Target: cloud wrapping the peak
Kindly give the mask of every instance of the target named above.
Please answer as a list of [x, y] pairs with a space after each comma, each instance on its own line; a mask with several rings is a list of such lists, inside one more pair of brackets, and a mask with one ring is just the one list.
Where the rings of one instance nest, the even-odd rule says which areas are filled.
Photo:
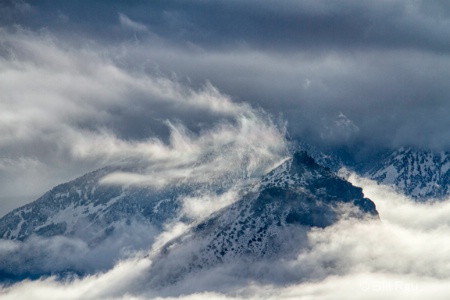
[[[447, 261], [450, 244], [445, 238], [450, 232], [446, 210], [448, 200], [428, 204], [415, 202], [397, 193], [390, 187], [379, 186], [375, 182], [360, 178], [353, 174], [349, 179], [355, 184], [361, 185], [366, 193], [377, 205], [381, 220], [362, 221], [346, 220], [324, 229], [315, 228], [308, 233], [309, 247], [300, 249], [297, 256], [282, 261], [247, 264], [243, 261], [236, 265], [226, 265], [187, 278], [185, 282], [160, 290], [149, 289], [146, 277], [151, 268], [152, 253], [149, 257], [138, 256], [120, 262], [112, 269], [107, 272], [65, 282], [59, 282], [54, 278], [50, 278], [24, 282], [3, 289], [0, 295], [0, 299], [20, 299], [25, 295], [34, 299], [55, 299], [63, 293], [67, 299], [259, 299], [378, 299], [382, 298], [399, 299], [422, 299], [431, 295], [435, 299], [446, 299], [450, 291], [448, 287], [450, 282], [450, 266]], [[243, 274], [251, 274], [252, 270], [266, 273], [265, 278], [274, 278], [271, 284], [257, 281], [249, 282], [239, 277]], [[161, 237], [160, 244], [186, 230], [185, 225], [168, 226], [166, 231]], [[400, 207], [408, 212], [409, 218], [399, 218], [393, 213]], [[14, 251], [14, 244], [4, 244], [4, 251]], [[295, 247], [294, 241], [287, 241]]]
[[[26, 30], [1, 30], [3, 58], [0, 62], [0, 84], [2, 92], [0, 131], [2, 135], [0, 143], [5, 168], [15, 160], [18, 166], [30, 161], [28, 169], [17, 169], [17, 174], [12, 178], [3, 172], [3, 194], [10, 196], [18, 193], [17, 177], [27, 178], [28, 174], [43, 173], [51, 174], [46, 182], [40, 181], [36, 184], [23, 182], [21, 192], [27, 195], [41, 193], [65, 178], [73, 178], [74, 170], [78, 170], [78, 174], [108, 164], [138, 159], [152, 164], [155, 172], [171, 165], [175, 168], [192, 166], [197, 161], [214, 152], [216, 160], [209, 163], [211, 167], [217, 164], [232, 170], [234, 166], [218, 156], [218, 152], [229, 155], [228, 159], [236, 161], [236, 165], [244, 164], [250, 173], [261, 166], [262, 159], [272, 163], [283, 154], [285, 146], [283, 128], [278, 129], [269, 116], [245, 103], [236, 103], [208, 82], [198, 89], [193, 89], [177, 81], [157, 74], [121, 68], [116, 62], [114, 56], [99, 45], [89, 44], [78, 50], [69, 48], [48, 33], [37, 34]], [[204, 176], [200, 166], [197, 170], [174, 170], [174, 177]]]
[[[213, 3], [202, 1], [159, 1], [148, 3], [130, 3], [97, 1], [89, 6], [68, 2], [57, 3], [43, 0], [37, 2], [11, 1], [3, 3], [0, 54], [2, 58], [0, 83], [2, 88], [1, 141], [5, 159], [35, 157], [43, 164], [35, 173], [58, 173], [51, 176], [67, 180], [87, 171], [94, 161], [79, 161], [61, 170], [53, 170], [48, 156], [57, 157], [58, 164], [71, 158], [69, 137], [96, 136], [98, 144], [103, 139], [119, 139], [106, 145], [115, 148], [121, 140], [132, 141], [160, 137], [166, 142], [171, 132], [163, 121], [179, 122], [196, 133], [217, 123], [217, 119], [233, 119], [245, 102], [287, 120], [291, 137], [319, 143], [376, 150], [407, 145], [443, 150], [450, 146], [447, 134], [449, 106], [446, 97], [449, 93], [446, 74], [449, 65], [448, 46], [450, 12], [442, 1], [383, 1], [375, 3], [346, 0], [338, 5], [324, 1], [282, 1], [275, 5], [269, 1], [256, 2], [218, 1]], [[341, 138], [341, 132], [326, 130], [341, 111], [359, 130], [347, 138]], [[35, 183], [43, 188], [25, 188], [23, 194], [38, 194], [58, 182], [52, 181]], [[15, 195], [18, 183], [5, 184], [5, 195]], [[90, 149], [82, 144], [76, 152], [86, 158], [83, 149]], [[22, 172], [23, 179], [31, 177]]]

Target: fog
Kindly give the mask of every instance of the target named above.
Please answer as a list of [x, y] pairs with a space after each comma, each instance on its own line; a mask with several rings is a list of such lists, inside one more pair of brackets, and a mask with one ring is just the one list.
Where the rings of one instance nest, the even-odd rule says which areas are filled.
[[[364, 188], [365, 196], [369, 197], [376, 203], [381, 219], [369, 221], [345, 220], [324, 229], [313, 228], [307, 235], [311, 245], [308, 249], [300, 249], [296, 257], [285, 262], [258, 266], [267, 272], [266, 277], [273, 277], [273, 283], [242, 280], [242, 274], [255, 267], [254, 265], [225, 265], [186, 279], [166, 289], [150, 290], [145, 280], [151, 269], [151, 257], [155, 251], [150, 251], [150, 257], [144, 257], [140, 254], [120, 261], [112, 269], [83, 278], [77, 278], [60, 281], [53, 277], [31, 281], [22, 282], [2, 289], [1, 299], [56, 299], [62, 295], [67, 299], [276, 299], [377, 299], [381, 298], [398, 299], [419, 299], [433, 295], [433, 299], [445, 299], [450, 291], [448, 287], [450, 282], [450, 265], [448, 258], [450, 243], [445, 237], [450, 233], [448, 222], [449, 200], [426, 203], [418, 203], [396, 192], [392, 187], [380, 186], [374, 182], [352, 174], [349, 178], [351, 182]], [[161, 236], [160, 245], [169, 239], [184, 231], [186, 227], [170, 227]], [[9, 243], [9, 251], [15, 247], [14, 241]], [[406, 217], [398, 214], [399, 209], [405, 212]]]

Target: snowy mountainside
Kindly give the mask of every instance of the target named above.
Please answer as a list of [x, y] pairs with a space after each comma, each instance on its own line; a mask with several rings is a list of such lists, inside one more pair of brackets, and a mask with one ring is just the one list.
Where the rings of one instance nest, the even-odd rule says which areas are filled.
[[190, 222], [190, 218], [181, 213], [183, 204], [181, 199], [186, 195], [190, 195], [198, 189], [197, 185], [180, 182], [161, 188], [146, 186], [119, 184], [106, 184], [102, 181], [107, 175], [124, 172], [139, 172], [139, 166], [108, 167], [89, 173], [70, 182], [59, 185], [49, 191], [37, 200], [14, 210], [0, 219], [0, 248], [5, 250], [0, 252], [0, 282], [14, 282], [46, 276], [56, 276], [63, 279], [75, 275], [82, 276], [111, 269], [118, 260], [126, 258], [134, 252], [148, 250], [159, 234], [165, 230], [165, 225], [176, 220]]
[[0, 237], [4, 239], [23, 240], [34, 234], [45, 237], [49, 237], [61, 235], [80, 238], [90, 244], [94, 244], [102, 240], [114, 231], [116, 226], [122, 226], [136, 221], [150, 224], [155, 227], [161, 229], [164, 222], [175, 217], [179, 208], [179, 204], [176, 199], [177, 193], [176, 189], [157, 191], [144, 188], [113, 185], [104, 185], [99, 182], [103, 177], [121, 169], [116, 167], [108, 167], [87, 174], [72, 181], [57, 186], [35, 201], [12, 211], [0, 219]]
[[188, 274], [215, 267], [224, 263], [233, 264], [242, 259], [255, 262], [278, 260], [287, 258], [299, 252], [307, 243], [307, 229], [313, 227], [327, 227], [342, 218], [377, 218], [378, 214], [372, 201], [364, 197], [361, 189], [336, 176], [327, 168], [322, 167], [304, 152], [297, 152], [292, 159], [288, 159], [261, 179], [260, 183], [239, 200], [231, 205], [215, 213], [183, 235], [165, 245], [154, 260], [150, 277], [150, 284], [156, 287], [180, 281]]
[[379, 183], [395, 186], [406, 194], [418, 199], [437, 198], [443, 197], [449, 194], [450, 174], [450, 154], [447, 152], [442, 152], [434, 153], [430, 151], [422, 151], [409, 148], [401, 148], [394, 151], [384, 159], [376, 166], [369, 170], [365, 175], [375, 180]]

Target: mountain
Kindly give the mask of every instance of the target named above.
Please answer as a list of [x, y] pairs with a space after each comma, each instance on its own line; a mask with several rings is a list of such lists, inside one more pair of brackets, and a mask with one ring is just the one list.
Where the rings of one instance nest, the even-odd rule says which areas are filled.
[[[296, 152], [292, 158], [285, 161], [261, 179], [259, 183], [250, 188], [241, 199], [229, 206], [215, 213], [205, 220], [192, 227], [189, 231], [164, 246], [158, 256], [154, 259], [149, 281], [152, 286], [157, 287], [178, 282], [199, 272], [220, 266], [238, 265], [242, 261], [259, 264], [264, 261], [279, 261], [297, 255], [307, 244], [307, 231], [313, 227], [323, 228], [331, 225], [343, 218], [377, 218], [378, 214], [372, 201], [364, 197], [361, 189], [338, 177], [327, 168], [320, 166], [305, 152]], [[249, 270], [241, 270], [235, 275], [239, 277], [249, 277]]]
[[391, 152], [364, 175], [373, 179], [382, 184], [393, 185], [406, 194], [418, 199], [437, 198], [441, 198], [448, 195], [450, 192], [448, 187], [450, 183], [450, 153], [446, 152], [441, 152], [435, 153], [431, 151], [426, 151], [403, 147], [397, 150]]
[[177, 200], [180, 192], [176, 186], [171, 189], [158, 190], [140, 187], [101, 184], [101, 179], [107, 175], [125, 169], [117, 167], [108, 167], [87, 174], [70, 182], [59, 185], [54, 188], [35, 201], [12, 211], [0, 219], [0, 238], [14, 240], [24, 240], [33, 235], [45, 237], [60, 236], [75, 237], [85, 241], [90, 245], [94, 245], [113, 233], [116, 227], [129, 225], [133, 222], [149, 223], [158, 229], [162, 229], [163, 223], [177, 216], [180, 206]]
[[334, 148], [332, 152], [330, 149], [323, 149], [312, 144], [300, 140], [296, 140], [290, 142], [290, 148], [291, 152], [305, 152], [315, 160], [319, 164], [328, 168], [336, 174], [346, 163], [344, 159], [346, 155], [343, 155], [342, 151], [337, 151]]
[[196, 185], [176, 184], [166, 188], [154, 188], [138, 186], [105, 184], [101, 182], [105, 176], [118, 172], [137, 171], [136, 167], [108, 167], [87, 174], [70, 182], [59, 185], [49, 191], [35, 201], [12, 211], [0, 219], [0, 282], [13, 282], [45, 276], [54, 275], [64, 278], [76, 275], [83, 276], [112, 268], [117, 261], [126, 258], [134, 252], [149, 249], [157, 235], [163, 231], [166, 223], [180, 218], [181, 203], [180, 198], [196, 189]]
[[391, 185], [401, 192], [418, 200], [426, 200], [432, 198], [443, 198], [449, 195], [450, 191], [448, 187], [450, 182], [450, 153], [445, 151], [435, 152], [428, 150], [422, 150], [409, 147], [403, 147], [395, 150], [389, 149], [383, 149], [369, 153], [367, 149], [362, 148], [366, 153], [358, 154], [358, 150], [341, 148], [325, 149], [306, 143], [297, 142], [291, 147], [294, 149], [306, 150], [318, 163], [329, 168], [336, 173], [343, 167], [350, 169], [363, 176], [375, 180], [380, 184]]
[[[57, 186], [35, 201], [12, 211], [0, 219], [0, 242], [9, 240], [19, 244], [6, 244], [11, 250], [0, 252], [0, 278], [14, 281], [46, 275], [64, 276], [73, 273], [83, 275], [110, 268], [121, 256], [124, 249], [145, 250], [150, 248], [155, 237], [164, 230], [164, 226], [170, 222], [179, 220], [192, 224], [191, 229], [179, 238], [173, 240], [163, 247], [151, 270], [161, 270], [151, 281], [158, 282], [161, 278], [166, 284], [177, 280], [192, 270], [206, 269], [227, 261], [233, 263], [243, 258], [255, 261], [283, 258], [296, 253], [307, 243], [307, 229], [313, 227], [326, 227], [345, 217], [363, 218], [367, 216], [376, 217], [377, 213], [374, 203], [364, 197], [361, 189], [338, 177], [327, 168], [321, 166], [304, 152], [296, 152], [293, 157], [284, 161], [277, 167], [258, 180], [244, 184], [236, 202], [214, 213], [202, 221], [186, 218], [181, 200], [185, 196], [191, 196], [203, 188], [201, 184], [175, 183], [163, 188], [156, 188], [128, 185], [109, 185], [102, 181], [106, 176], [118, 172], [137, 172], [137, 167], [108, 167], [89, 173], [74, 180]], [[216, 186], [208, 182], [208, 188], [220, 194], [227, 182], [221, 182]], [[173, 252], [190, 259], [182, 259], [185, 264], [177, 265]], [[167, 264], [176, 266], [174, 271]]]

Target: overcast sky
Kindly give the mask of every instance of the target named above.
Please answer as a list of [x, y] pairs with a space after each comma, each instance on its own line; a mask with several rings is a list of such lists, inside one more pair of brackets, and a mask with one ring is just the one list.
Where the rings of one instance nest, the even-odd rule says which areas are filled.
[[[112, 142], [123, 145], [157, 138], [166, 143], [171, 130], [166, 121], [181, 123], [192, 134], [199, 134], [221, 122], [235, 122], [246, 104], [250, 110], [263, 109], [272, 116], [273, 121], [279, 128], [286, 122], [290, 137], [336, 145], [366, 145], [372, 148], [395, 147], [408, 145], [444, 150], [450, 149], [450, 98], [450, 6], [448, 1], [429, 0], [331, 1], [316, 0], [248, 1], [30, 1], [14, 0], [0, 2], [0, 197], [39, 195], [55, 185], [130, 154], [122, 149], [106, 154], [98, 149], [111, 148]], [[206, 94], [236, 106], [232, 110], [200, 100]]]
[[[314, 0], [202, 0], [106, 1], [0, 0], [0, 215], [41, 195], [54, 186], [106, 165], [139, 161], [143, 174], [115, 174], [103, 179], [109, 183], [164, 184], [185, 176], [198, 183], [217, 182], [236, 176], [258, 177], [287, 154], [287, 140], [292, 138], [324, 145], [373, 150], [412, 146], [439, 151], [450, 150], [450, 6], [449, 0], [346, 0], [336, 1]], [[364, 193], [375, 202], [380, 213], [380, 222], [342, 222], [325, 229], [314, 229], [307, 234], [312, 248], [281, 265], [269, 265], [269, 269], [284, 278], [299, 279], [305, 271], [310, 277], [291, 285], [269, 286], [255, 283], [225, 295], [214, 288], [237, 281], [225, 268], [176, 287], [171, 293], [182, 295], [199, 286], [211, 292], [182, 296], [182, 299], [267, 299], [292, 298], [305, 299], [366, 298], [423, 299], [431, 296], [448, 300], [450, 271], [449, 261], [450, 209], [449, 201], [418, 203], [352, 173], [350, 180], [364, 189]], [[64, 267], [69, 252], [77, 265], [111, 270], [67, 282], [46, 278], [0, 289], [1, 299], [146, 299], [155, 295], [139, 286], [151, 268], [151, 255], [130, 253], [130, 259], [119, 262], [108, 260], [127, 240], [117, 241], [90, 255], [86, 245], [75, 240], [58, 237], [51, 239], [31, 239], [25, 242], [0, 241], [0, 255], [7, 258], [18, 251], [26, 257], [41, 253], [46, 268]], [[185, 199], [184, 212], [190, 216], [201, 217], [237, 199], [228, 193], [218, 200], [208, 194]], [[167, 227], [160, 237], [161, 243], [184, 231], [187, 225], [179, 223]], [[137, 228], [133, 233], [144, 237], [148, 228]], [[103, 257], [94, 264], [91, 257]]]

